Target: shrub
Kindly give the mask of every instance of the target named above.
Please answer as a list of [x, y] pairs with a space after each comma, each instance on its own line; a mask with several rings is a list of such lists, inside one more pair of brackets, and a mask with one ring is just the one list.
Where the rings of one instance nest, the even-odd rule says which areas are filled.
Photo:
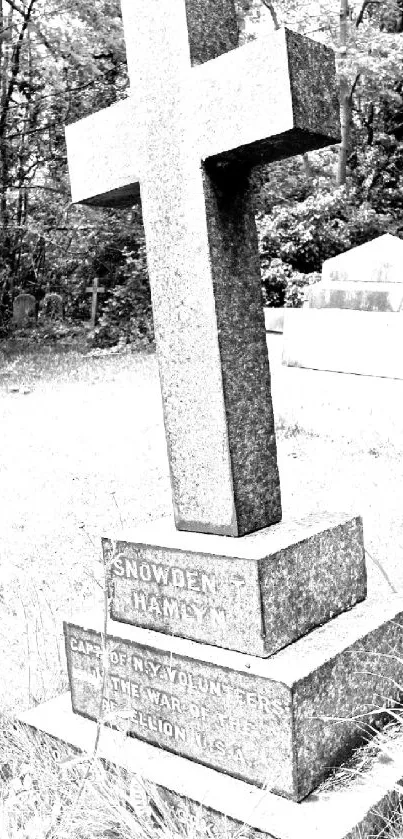
[[265, 305], [275, 307], [299, 307], [303, 304], [304, 298], [304, 290], [306, 286], [320, 279], [320, 274], [316, 272], [308, 273], [302, 273], [293, 269], [291, 265], [277, 258], [263, 261], [262, 266], [262, 277], [263, 297]]
[[264, 265], [277, 258], [288, 264], [297, 272], [308, 273], [321, 271], [323, 261], [351, 248], [364, 243], [391, 229], [391, 217], [378, 212], [365, 203], [360, 202], [354, 194], [348, 194], [345, 188], [340, 188], [330, 193], [317, 193], [292, 206], [276, 206], [270, 214], [259, 218], [259, 228], [262, 263]]
[[112, 288], [104, 305], [102, 313], [94, 332], [94, 345], [101, 347], [109, 347], [117, 344], [122, 339], [140, 348], [152, 345], [154, 338], [154, 334], [151, 303], [151, 299], [144, 244], [135, 253], [127, 248], [123, 250], [125, 261], [119, 273], [119, 284]]

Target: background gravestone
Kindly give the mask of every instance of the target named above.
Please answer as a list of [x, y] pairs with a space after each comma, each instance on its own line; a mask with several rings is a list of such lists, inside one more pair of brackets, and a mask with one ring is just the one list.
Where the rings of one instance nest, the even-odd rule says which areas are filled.
[[290, 366], [403, 379], [403, 240], [388, 233], [323, 262], [322, 281], [306, 289], [306, 303], [302, 309], [285, 309], [283, 362]]
[[37, 305], [35, 297], [28, 293], [21, 293], [14, 299], [13, 306], [13, 321], [16, 326], [24, 326], [36, 321]]
[[54, 321], [63, 320], [64, 316], [64, 305], [62, 296], [56, 292], [48, 292], [44, 297], [40, 309], [40, 313], [43, 318]]
[[313, 308], [353, 309], [362, 311], [399, 312], [403, 311], [403, 240], [395, 236], [386, 234], [325, 261], [322, 268], [322, 281], [308, 288], [306, 292], [307, 306]]

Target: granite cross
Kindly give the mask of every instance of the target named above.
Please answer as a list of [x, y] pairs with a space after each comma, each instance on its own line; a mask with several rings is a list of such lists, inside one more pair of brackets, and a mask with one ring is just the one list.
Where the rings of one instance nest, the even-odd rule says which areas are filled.
[[268, 360], [261, 298], [258, 247], [249, 175], [252, 166], [337, 142], [339, 137], [333, 54], [322, 45], [285, 30], [275, 32], [266, 40], [239, 46], [234, 0], [121, 0], [131, 87], [129, 98], [66, 129], [73, 201], [96, 205], [129, 206], [141, 196], [176, 525], [178, 529], [237, 536], [268, 526], [282, 518]]

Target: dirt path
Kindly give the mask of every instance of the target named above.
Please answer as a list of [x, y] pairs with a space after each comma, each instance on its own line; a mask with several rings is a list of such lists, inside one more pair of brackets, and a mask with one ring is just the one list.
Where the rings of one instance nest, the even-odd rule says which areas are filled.
[[[29, 704], [59, 691], [65, 671], [61, 647], [61, 621], [99, 596], [100, 590], [93, 580], [101, 575], [99, 537], [119, 532], [142, 520], [171, 514], [171, 500], [156, 360], [152, 355], [81, 356], [72, 352], [64, 355], [27, 356], [4, 362], [0, 376], [2, 456], [0, 460], [1, 560], [0, 611], [0, 652], [4, 666], [0, 679], [0, 708]], [[273, 336], [269, 340], [283, 497], [284, 517], [299, 517], [314, 510], [347, 510], [363, 513], [367, 548], [372, 556], [380, 560], [395, 586], [403, 591], [403, 465], [401, 455], [403, 444], [403, 382], [291, 369], [280, 367], [281, 338]], [[371, 596], [384, 596], [389, 589], [385, 580], [369, 559]]]

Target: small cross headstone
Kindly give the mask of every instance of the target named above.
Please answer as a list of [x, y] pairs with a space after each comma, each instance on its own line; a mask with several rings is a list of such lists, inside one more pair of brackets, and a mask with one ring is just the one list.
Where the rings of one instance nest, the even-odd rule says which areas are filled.
[[36, 321], [37, 304], [35, 297], [28, 293], [21, 293], [14, 299], [13, 306], [13, 321], [16, 326], [23, 326]]
[[92, 294], [91, 309], [91, 326], [94, 330], [96, 324], [98, 307], [98, 295], [105, 293], [106, 290], [104, 286], [100, 286], [98, 278], [94, 277], [92, 286], [86, 289], [87, 293]]

